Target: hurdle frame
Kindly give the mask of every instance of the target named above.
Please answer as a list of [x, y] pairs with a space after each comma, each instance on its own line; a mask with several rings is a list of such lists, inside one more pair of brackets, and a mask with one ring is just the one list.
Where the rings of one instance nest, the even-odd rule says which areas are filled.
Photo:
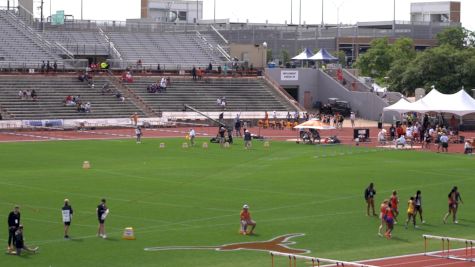
[[[425, 234], [421, 236], [424, 238], [424, 255], [429, 256], [459, 260], [473, 262], [475, 262], [473, 251], [473, 245], [475, 242], [475, 240], [466, 239], [449, 237], [443, 236], [431, 235], [427, 235]], [[457, 242], [465, 244], [465, 249], [461, 248], [465, 251], [465, 258], [454, 256], [450, 256], [450, 242]], [[428, 239], [438, 240], [442, 241], [442, 251], [434, 252], [427, 252], [428, 246]], [[443, 254], [439, 255], [433, 253], [439, 253]], [[445, 241], [447, 243], [445, 246]], [[462, 249], [457, 249], [460, 250]]]
[[320, 267], [322, 263], [327, 264], [333, 264], [337, 266], [343, 266], [366, 267], [378, 267], [372, 265], [353, 262], [342, 261], [330, 259], [313, 257], [286, 253], [272, 251], [268, 253], [271, 255], [272, 267], [275, 267], [274, 256], [287, 257], [289, 260], [289, 267], [296, 267], [297, 261], [297, 259], [305, 260], [313, 262], [312, 263], [312, 267]]

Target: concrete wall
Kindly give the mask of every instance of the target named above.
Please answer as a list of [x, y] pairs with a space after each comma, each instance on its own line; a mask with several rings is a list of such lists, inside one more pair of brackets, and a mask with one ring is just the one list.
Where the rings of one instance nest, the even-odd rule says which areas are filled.
[[[317, 99], [317, 95], [318, 73], [316, 69], [306, 68], [285, 69], [277, 68], [273, 68], [269, 69], [265, 69], [270, 78], [277, 82], [277, 83], [283, 87], [299, 87], [298, 97], [297, 101], [304, 107], [304, 97], [305, 91], [310, 92], [311, 98], [311, 102], [314, 103]], [[298, 74], [298, 80], [282, 80], [282, 71], [296, 71]]]
[[[371, 92], [354, 92], [349, 90], [339, 83], [326, 73], [318, 69], [308, 69], [304, 68], [296, 69], [283, 69], [277, 68], [273, 69], [266, 69], [268, 76], [283, 87], [299, 86], [299, 94], [298, 101], [303, 107], [304, 103], [304, 97], [305, 91], [311, 92], [312, 102], [320, 101], [324, 104], [328, 102], [328, 98], [338, 98], [349, 102], [353, 111], [357, 112], [358, 117], [366, 119], [378, 121], [383, 112], [383, 108], [389, 105], [383, 99]], [[283, 80], [281, 76], [282, 71], [298, 71], [298, 80]], [[395, 112], [384, 112], [383, 122], [392, 122], [394, 116], [399, 119], [399, 114]]]
[[252, 64], [256, 68], [261, 68], [265, 67], [267, 60], [267, 48], [260, 44], [239, 44], [233, 43], [229, 45], [230, 49], [230, 53], [231, 57], [236, 58], [242, 61], [248, 61], [250, 66]]

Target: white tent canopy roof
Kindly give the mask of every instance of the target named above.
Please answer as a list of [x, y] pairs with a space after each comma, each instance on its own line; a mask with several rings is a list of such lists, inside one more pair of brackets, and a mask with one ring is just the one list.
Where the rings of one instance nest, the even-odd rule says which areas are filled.
[[475, 100], [463, 90], [453, 94], [443, 94], [433, 88], [426, 96], [419, 100], [413, 103], [406, 104], [400, 101], [388, 107], [384, 108], [384, 111], [396, 111], [400, 113], [409, 112], [411, 111], [424, 113], [425, 112], [438, 112], [451, 113], [459, 116], [463, 116], [471, 113], [475, 113]]

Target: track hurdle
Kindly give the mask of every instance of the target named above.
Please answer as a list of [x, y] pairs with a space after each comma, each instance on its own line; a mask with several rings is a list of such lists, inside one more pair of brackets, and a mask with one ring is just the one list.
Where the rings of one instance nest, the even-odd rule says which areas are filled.
[[[445, 258], [475, 262], [473, 251], [473, 245], [475, 242], [475, 240], [464, 239], [458, 238], [439, 236], [431, 235], [423, 235], [424, 241], [424, 255]], [[441, 246], [442, 250], [437, 252], [428, 252], [428, 247], [430, 239], [441, 241]], [[453, 243], [460, 243], [464, 245], [464, 248], [460, 249], [453, 249]], [[457, 256], [451, 256], [451, 250], [453, 253], [457, 252]], [[459, 253], [462, 249], [465, 252]], [[452, 244], [452, 250], [450, 249]]]
[[343, 266], [366, 267], [377, 267], [372, 265], [364, 264], [353, 262], [342, 261], [329, 259], [312, 257], [294, 254], [284, 253], [271, 251], [270, 253], [271, 257], [272, 267], [276, 267], [275, 265], [275, 261], [274, 257], [285, 257], [289, 259], [289, 267], [297, 267], [297, 260], [304, 260], [310, 262], [312, 267], [317, 267], [324, 266], [321, 264], [331, 264], [337, 266]]

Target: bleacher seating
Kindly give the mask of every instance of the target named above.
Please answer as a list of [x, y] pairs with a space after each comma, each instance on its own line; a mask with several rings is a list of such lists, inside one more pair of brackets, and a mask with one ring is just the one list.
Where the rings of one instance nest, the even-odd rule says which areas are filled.
[[[143, 117], [143, 112], [128, 99], [123, 102], [119, 101], [113, 94], [101, 95], [101, 87], [108, 81], [108, 77], [102, 77], [98, 76], [94, 78], [95, 88], [90, 88], [86, 82], [81, 82], [75, 77], [70, 76], [54, 77], [9, 76], [0, 76], [0, 104], [5, 111], [16, 119], [24, 120], [29, 119], [68, 119], [91, 118], [124, 118], [130, 116], [133, 112], [137, 112]], [[90, 102], [92, 106], [92, 113], [79, 113], [74, 106], [63, 106], [63, 100], [67, 95], [71, 95], [75, 96], [80, 95], [83, 102]], [[38, 93], [38, 98], [36, 102], [31, 100], [21, 100], [18, 95], [19, 90], [34, 90]], [[109, 82], [111, 90], [115, 90], [113, 84]]]
[[259, 78], [221, 78], [197, 81], [194, 81], [189, 78], [172, 79], [171, 85], [165, 92], [159, 93], [147, 93], [147, 86], [158, 81], [159, 77], [137, 78], [136, 76], [135, 82], [126, 85], [149, 106], [156, 112], [161, 111], [182, 111], [184, 103], [203, 111], [223, 111], [223, 108], [217, 105], [217, 99], [225, 97], [227, 102], [226, 111], [286, 111], [293, 110], [292, 105], [263, 80]]
[[4, 10], [0, 10], [0, 61], [16, 61], [29, 62], [39, 64], [44, 60], [50, 60], [51, 63], [55, 61], [61, 62], [61, 58], [57, 55], [51, 52], [42, 41], [35, 35], [28, 31], [28, 28], [20, 22], [21, 21], [11, 14]]
[[204, 41], [195, 34], [179, 33], [139, 33], [109, 32], [108, 35], [121, 54], [124, 60], [135, 61], [141, 59], [143, 63], [159, 63], [165, 66], [168, 64], [175, 65], [179, 65], [188, 67], [193, 66], [207, 66], [211, 61], [214, 65], [222, 61], [216, 54], [214, 54]]
[[60, 44], [74, 55], [109, 55], [108, 45], [106, 41], [98, 32], [86, 31], [71, 30], [48, 30], [44, 31], [43, 36], [52, 43], [56, 42]]

